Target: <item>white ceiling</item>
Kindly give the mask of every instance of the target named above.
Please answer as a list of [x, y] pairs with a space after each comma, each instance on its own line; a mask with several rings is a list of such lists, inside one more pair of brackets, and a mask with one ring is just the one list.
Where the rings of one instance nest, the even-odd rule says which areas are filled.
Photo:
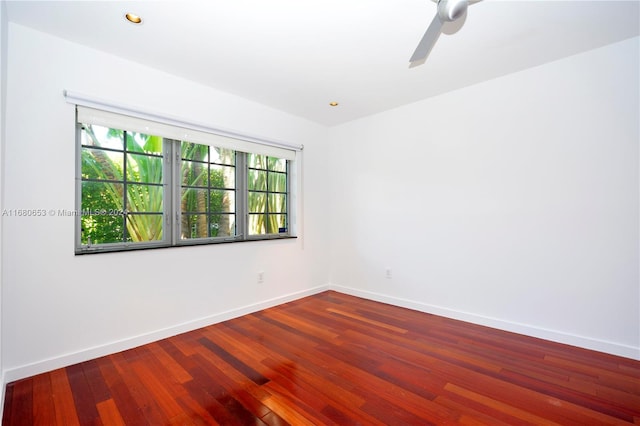
[[[338, 124], [632, 37], [640, 35], [640, 1], [515, 1], [484, 0], [470, 7], [463, 27], [453, 34], [442, 36], [424, 65], [409, 69], [408, 60], [436, 12], [436, 4], [428, 0], [234, 0], [128, 1], [23, 1], [7, 1], [8, 20], [141, 63], [327, 125]], [[136, 26], [124, 20], [125, 12], [134, 12], [144, 17], [143, 25]], [[330, 101], [339, 101], [339, 107], [329, 107]], [[446, 32], [457, 30], [453, 25]]]

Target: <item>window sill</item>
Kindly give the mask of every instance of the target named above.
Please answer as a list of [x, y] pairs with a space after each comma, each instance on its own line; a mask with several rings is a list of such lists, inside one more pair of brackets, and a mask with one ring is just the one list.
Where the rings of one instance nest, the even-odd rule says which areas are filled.
[[86, 255], [102, 253], [109, 253], [126, 252], [144, 250], [148, 250], [167, 249], [189, 247], [197, 246], [236, 243], [287, 240], [294, 240], [298, 238], [298, 236], [281, 236], [275, 234], [271, 236], [259, 237], [250, 237], [246, 239], [240, 240], [229, 239], [192, 241], [182, 242], [176, 245], [149, 245], [141, 246], [137, 244], [123, 245], [115, 247], [111, 247], [107, 248], [103, 247], [76, 249], [75, 255]]

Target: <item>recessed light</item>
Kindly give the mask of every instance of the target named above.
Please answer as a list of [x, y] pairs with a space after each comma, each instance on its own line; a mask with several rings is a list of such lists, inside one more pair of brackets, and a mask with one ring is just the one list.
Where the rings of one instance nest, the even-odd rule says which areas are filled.
[[136, 24], [141, 24], [142, 22], [142, 18], [138, 15], [131, 13], [127, 13], [126, 15], [125, 13], [125, 18], [130, 22]]
[[339, 105], [339, 103], [334, 101], [335, 102], [330, 102], [329, 105], [333, 107], [335, 107]]

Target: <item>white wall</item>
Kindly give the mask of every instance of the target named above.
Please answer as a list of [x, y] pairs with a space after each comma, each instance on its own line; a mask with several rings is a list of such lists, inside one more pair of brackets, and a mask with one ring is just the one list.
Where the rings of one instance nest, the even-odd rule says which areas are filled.
[[[332, 182], [332, 282], [351, 293], [471, 321], [640, 359], [639, 226], [639, 38], [635, 38], [329, 129]], [[391, 268], [392, 279], [385, 278], [386, 267]]]
[[[313, 292], [328, 282], [327, 237], [324, 228], [328, 193], [322, 185], [325, 171], [327, 129], [311, 122], [106, 54], [10, 23], [9, 32], [5, 188], [5, 209], [74, 209], [75, 165], [74, 107], [66, 103], [62, 93], [66, 89], [227, 129], [304, 145], [304, 227], [301, 239], [254, 242], [119, 253], [74, 256], [74, 219], [70, 217], [4, 217], [2, 285], [3, 362], [8, 381], [149, 341]], [[257, 271], [264, 271], [264, 284], [257, 284]]]
[[[3, 207], [4, 167], [4, 159], [6, 118], [5, 110], [6, 112], [7, 62], [7, 31], [8, 25], [6, 9], [6, 4], [4, 0], [0, 0], [0, 211]], [[2, 298], [3, 280], [2, 282], [3, 258], [2, 230], [3, 224], [0, 218], [0, 383], [3, 387], [0, 391], [0, 403], [4, 408], [4, 397], [5, 387], [2, 351]], [[0, 413], [0, 421], [2, 416]]]

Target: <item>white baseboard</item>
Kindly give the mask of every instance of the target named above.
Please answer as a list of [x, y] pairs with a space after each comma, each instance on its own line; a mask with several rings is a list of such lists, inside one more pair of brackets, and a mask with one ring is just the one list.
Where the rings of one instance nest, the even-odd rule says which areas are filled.
[[30, 364], [8, 369], [2, 372], [2, 386], [4, 391], [7, 383], [17, 380], [107, 355], [136, 347], [179, 334], [255, 312], [328, 290], [328, 284], [288, 294], [252, 304], [219, 313], [159, 330], [71, 353], [40, 361]]
[[329, 289], [359, 297], [432, 314], [485, 326], [565, 344], [633, 359], [640, 360], [640, 347], [636, 347], [592, 338], [534, 326], [465, 312], [391, 296], [379, 293], [331, 284]]

